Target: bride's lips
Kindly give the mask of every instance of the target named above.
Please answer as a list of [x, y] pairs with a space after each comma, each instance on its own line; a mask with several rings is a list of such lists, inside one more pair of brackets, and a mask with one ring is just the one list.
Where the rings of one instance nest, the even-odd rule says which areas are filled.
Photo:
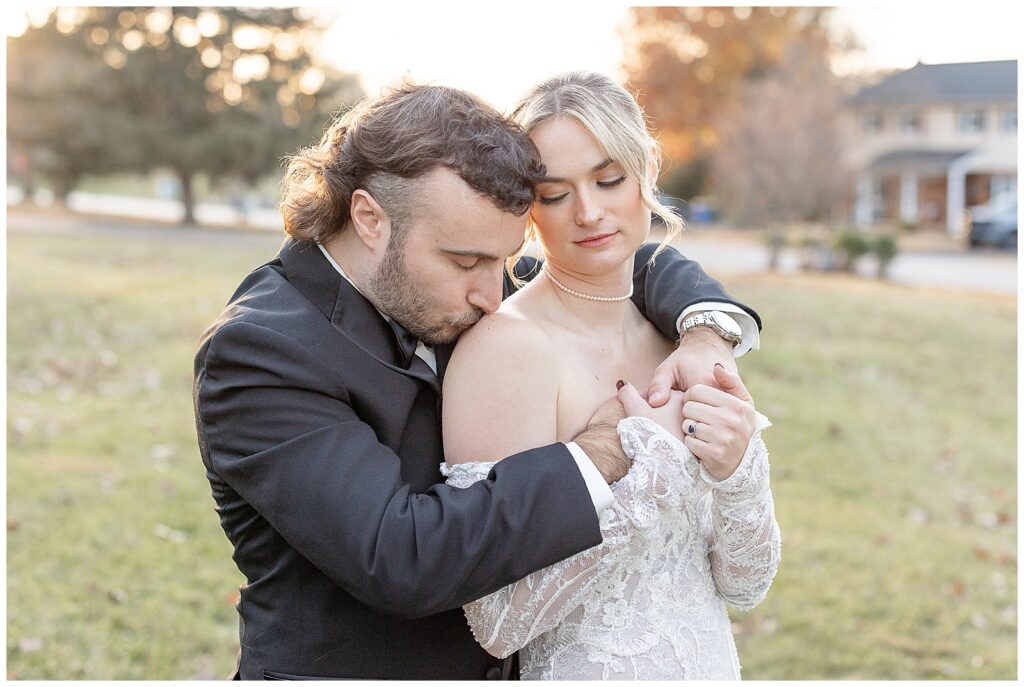
[[578, 241], [574, 242], [578, 246], [586, 248], [595, 248], [606, 244], [614, 237], [617, 232], [609, 232], [611, 233], [602, 234]]

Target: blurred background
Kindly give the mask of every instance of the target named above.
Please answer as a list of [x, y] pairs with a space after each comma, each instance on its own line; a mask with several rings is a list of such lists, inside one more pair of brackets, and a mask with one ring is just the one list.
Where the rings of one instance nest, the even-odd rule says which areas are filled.
[[323, 8], [6, 6], [7, 114], [7, 676], [12, 679], [207, 679], [228, 676], [237, 652], [237, 572], [215, 512], [196, 445], [191, 399], [191, 361], [200, 335], [248, 271], [273, 257], [283, 237], [277, 206], [282, 157], [319, 138], [330, 117], [403, 78], [467, 88], [506, 112], [530, 84], [571, 68], [606, 71], [635, 92], [666, 152], [661, 188], [690, 226], [676, 244], [763, 316], [762, 350], [740, 359], [741, 371], [761, 411], [770, 417], [774, 496], [784, 541], [783, 563], [767, 600], [753, 612], [732, 614], [745, 679], [1015, 679], [1017, 675], [1017, 135], [1019, 27], [1005, 6], [763, 7], [633, 7], [617, 4], [504, 7], [364, 5]]

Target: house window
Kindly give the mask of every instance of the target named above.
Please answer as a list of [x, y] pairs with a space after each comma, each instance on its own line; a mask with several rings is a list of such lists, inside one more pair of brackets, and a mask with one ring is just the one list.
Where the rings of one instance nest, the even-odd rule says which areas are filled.
[[1005, 132], [1017, 132], [1017, 112], [1016, 108], [1011, 110], [1005, 110], [1002, 112], [1001, 123], [1001, 129]]
[[978, 109], [961, 110], [958, 119], [958, 129], [962, 132], [980, 132], [985, 130], [985, 114], [983, 110]]
[[900, 131], [906, 133], [919, 133], [921, 130], [921, 114], [917, 111], [901, 112], [899, 123]]
[[883, 122], [882, 113], [875, 111], [866, 113], [863, 123], [865, 132], [878, 132], [882, 130], [883, 126]]

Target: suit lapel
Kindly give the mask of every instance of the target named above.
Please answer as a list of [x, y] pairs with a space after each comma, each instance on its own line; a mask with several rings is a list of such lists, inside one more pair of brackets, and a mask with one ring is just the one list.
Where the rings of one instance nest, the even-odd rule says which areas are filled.
[[445, 344], [447, 345], [437, 346], [434, 348], [437, 367], [437, 375], [439, 379], [443, 380], [446, 369], [453, 352], [455, 344]]
[[440, 393], [440, 380], [425, 363], [406, 369], [401, 366], [402, 355], [392, 328], [368, 300], [334, 269], [316, 245], [288, 240], [281, 249], [280, 256], [287, 278], [334, 326], [337, 330], [379, 363], [400, 374], [422, 380]]

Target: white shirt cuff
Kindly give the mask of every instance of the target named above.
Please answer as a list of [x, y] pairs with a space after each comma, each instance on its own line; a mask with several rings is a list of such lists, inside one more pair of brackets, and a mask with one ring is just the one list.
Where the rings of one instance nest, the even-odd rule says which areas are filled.
[[583, 477], [593, 502], [596, 513], [600, 516], [602, 512], [612, 504], [614, 500], [613, 494], [600, 472], [581, 447], [574, 442], [570, 442], [566, 445], [574, 459]]
[[758, 327], [753, 317], [737, 306], [729, 303], [715, 302], [701, 302], [686, 308], [679, 317], [676, 324], [677, 332], [682, 332], [682, 322], [692, 313], [716, 310], [728, 313], [734, 317], [741, 328], [742, 334], [742, 339], [735, 347], [733, 351], [735, 359], [752, 350], [760, 350], [760, 339]]

